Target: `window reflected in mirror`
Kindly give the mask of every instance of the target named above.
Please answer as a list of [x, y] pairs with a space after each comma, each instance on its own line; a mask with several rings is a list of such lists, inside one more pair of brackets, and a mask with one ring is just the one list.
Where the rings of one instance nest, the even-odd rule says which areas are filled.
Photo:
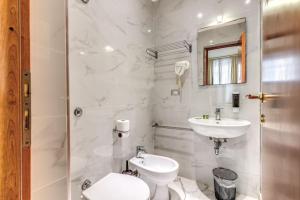
[[199, 85], [209, 85], [232, 84], [240, 84], [246, 82], [246, 23], [245, 19], [241, 19], [236, 22], [222, 25], [214, 28], [210, 27], [209, 30], [202, 31], [198, 33], [198, 64], [200, 68], [199, 71]]

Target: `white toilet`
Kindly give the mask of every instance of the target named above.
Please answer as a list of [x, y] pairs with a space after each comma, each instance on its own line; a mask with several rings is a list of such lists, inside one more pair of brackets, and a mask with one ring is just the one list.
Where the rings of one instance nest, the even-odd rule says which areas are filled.
[[111, 173], [96, 183], [86, 190], [82, 192], [83, 198], [87, 200], [150, 200], [150, 191], [148, 185], [142, 180], [138, 178], [132, 176], [114, 173]]

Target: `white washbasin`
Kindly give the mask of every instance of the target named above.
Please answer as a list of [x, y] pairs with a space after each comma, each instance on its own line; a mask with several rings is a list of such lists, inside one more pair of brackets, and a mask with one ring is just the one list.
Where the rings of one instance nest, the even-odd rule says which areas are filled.
[[144, 176], [152, 182], [156, 184], [161, 186], [166, 185], [173, 181], [177, 176], [179, 168], [179, 164], [174, 160], [170, 158], [167, 157], [154, 155], [150, 154], [142, 154], [143, 158], [140, 158], [134, 157], [130, 160], [130, 164], [134, 166], [138, 171], [140, 174]]
[[203, 119], [199, 117], [193, 117], [188, 120], [190, 124], [190, 125], [195, 132], [201, 135], [210, 137], [214, 138], [218, 138], [227, 139], [238, 137], [243, 135], [246, 134], [247, 130], [250, 126], [251, 124], [252, 123], [246, 120], [240, 120], [225, 118], [220, 119], [222, 120], [208, 119]]

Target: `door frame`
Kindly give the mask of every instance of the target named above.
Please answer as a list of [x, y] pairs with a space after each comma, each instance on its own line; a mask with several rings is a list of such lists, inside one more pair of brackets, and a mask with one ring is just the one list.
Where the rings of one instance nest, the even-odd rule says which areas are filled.
[[[31, 196], [30, 166], [31, 162], [30, 157], [31, 152], [30, 143], [30, 138], [31, 134], [28, 130], [29, 142], [27, 146], [23, 145], [25, 139], [23, 129], [24, 112], [23, 105], [24, 97], [23, 74], [25, 71], [30, 73], [30, 20], [29, 16], [30, 10], [30, 0], [1, 0], [0, 7], [0, 17], [1, 21], [0, 32], [1, 41], [0, 56], [0, 104], [0, 159], [0, 200], [30, 200]], [[26, 107], [30, 112], [31, 106]], [[30, 98], [30, 86], [28, 92]], [[30, 123], [30, 114], [28, 118]], [[27, 124], [31, 127], [31, 123]]]
[[[20, 32], [21, 42], [20, 44], [21, 48], [21, 55], [20, 53], [21, 59], [21, 74], [25, 74], [23, 73], [28, 72], [30, 73], [30, 0], [19, 0], [20, 12], [20, 26], [21, 34]], [[22, 148], [22, 161], [21, 165], [22, 165], [21, 171], [22, 177], [22, 193], [21, 191], [22, 200], [30, 200], [31, 198], [31, 149], [30, 145]], [[21, 99], [23, 96], [24, 92], [22, 88], [21, 92], [22, 90]], [[22, 110], [23, 111], [24, 110], [23, 105], [22, 103]], [[22, 128], [24, 126], [23, 122], [22, 124]], [[30, 107], [30, 111], [31, 109], [31, 105], [29, 105]], [[29, 117], [31, 118], [31, 112]], [[22, 144], [24, 144], [24, 141], [22, 141]], [[22, 99], [22, 102], [25, 101]], [[24, 140], [24, 137], [21, 139]], [[30, 89], [29, 87], [29, 91], [31, 91]], [[31, 123], [31, 119], [30, 122]], [[31, 124], [30, 125], [31, 128]]]

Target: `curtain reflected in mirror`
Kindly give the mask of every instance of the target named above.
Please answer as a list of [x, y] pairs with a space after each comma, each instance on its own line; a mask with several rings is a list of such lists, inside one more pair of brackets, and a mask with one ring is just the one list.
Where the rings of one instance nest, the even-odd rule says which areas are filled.
[[208, 77], [207, 82], [209, 85], [224, 84], [238, 83], [242, 83], [242, 66], [241, 53], [239, 52], [240, 53], [226, 56], [222, 56], [214, 57], [209, 55], [208, 64]]

